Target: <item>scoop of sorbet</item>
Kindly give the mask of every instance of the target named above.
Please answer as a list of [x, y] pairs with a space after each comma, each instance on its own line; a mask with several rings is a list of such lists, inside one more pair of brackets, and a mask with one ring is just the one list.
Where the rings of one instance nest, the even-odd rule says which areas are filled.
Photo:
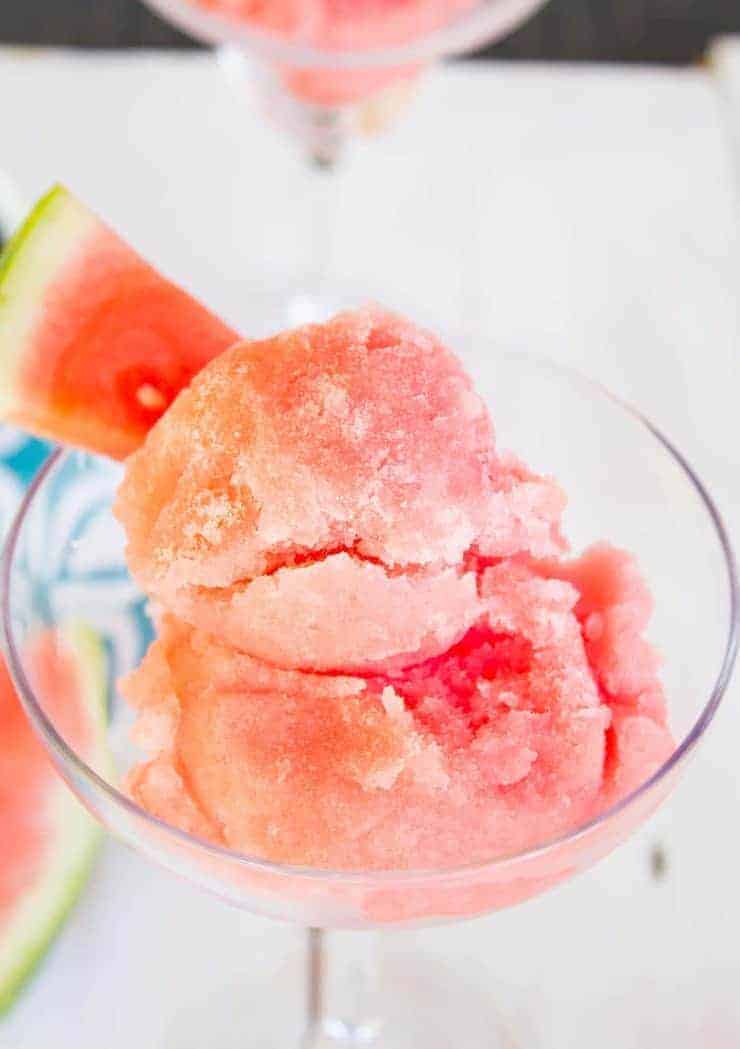
[[163, 819], [246, 853], [286, 862], [336, 869], [432, 868], [481, 861], [534, 846], [582, 823], [644, 781], [672, 751], [663, 698], [654, 673], [634, 691], [604, 692], [597, 680], [607, 652], [627, 661], [632, 643], [612, 633], [590, 660], [583, 638], [584, 621], [597, 613], [611, 619], [629, 617], [625, 597], [634, 565], [620, 553], [602, 547], [582, 560], [568, 564], [563, 573], [579, 577], [581, 588], [519, 563], [503, 562], [483, 572], [484, 614], [463, 639], [440, 656], [393, 673], [366, 676], [313, 674], [272, 668], [168, 617], [142, 666], [124, 682], [124, 693], [140, 712], [135, 736], [150, 756], [129, 775], [129, 789], [137, 801]]
[[121, 686], [138, 713], [135, 737], [148, 756], [128, 776], [128, 790], [143, 807], [179, 827], [251, 855], [317, 868], [354, 869], [450, 868], [534, 847], [585, 822], [643, 782], [672, 751], [655, 653], [643, 636], [651, 612], [651, 599], [632, 556], [602, 543], [567, 561], [559, 525], [565, 499], [557, 485], [496, 449], [489, 416], [456, 358], [432, 335], [378, 309], [364, 309], [263, 341], [239, 344], [206, 367], [155, 426], [142, 449], [129, 460], [116, 508], [128, 534], [131, 569], [159, 608], [159, 636], [143, 663]]
[[365, 309], [265, 340], [237, 345], [207, 366], [153, 428], [142, 448], [129, 459], [115, 509], [127, 532], [129, 565], [138, 582], [160, 606], [250, 655], [285, 668], [352, 671], [389, 669], [415, 663], [442, 652], [459, 639], [481, 614], [475, 571], [476, 560], [525, 552], [542, 558], [563, 549], [557, 526], [565, 500], [558, 486], [495, 451], [489, 414], [457, 360], [433, 335], [378, 309]]

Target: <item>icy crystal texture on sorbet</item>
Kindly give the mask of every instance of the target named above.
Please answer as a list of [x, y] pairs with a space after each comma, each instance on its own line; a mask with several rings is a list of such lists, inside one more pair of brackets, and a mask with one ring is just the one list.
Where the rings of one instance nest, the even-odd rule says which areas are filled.
[[533, 846], [579, 824], [644, 781], [672, 750], [654, 653], [642, 636], [652, 605], [632, 557], [603, 543], [568, 561], [559, 525], [565, 498], [556, 484], [496, 450], [489, 416], [458, 362], [432, 335], [378, 309], [365, 309], [266, 340], [235, 346], [207, 366], [153, 428], [144, 446], [129, 461], [116, 509], [128, 533], [130, 567], [159, 610], [160, 635], [143, 663], [122, 685], [139, 714], [135, 737], [149, 757], [129, 774], [129, 790], [146, 809], [179, 826], [239, 850], [281, 861], [335, 868], [433, 867], [471, 862]]
[[151, 432], [143, 448], [130, 459], [116, 508], [129, 536], [128, 557], [133, 574], [160, 606], [245, 652], [280, 667], [313, 670], [363, 670], [415, 663], [445, 650], [462, 636], [481, 614], [476, 575], [476, 559], [530, 551], [540, 557], [556, 553], [562, 545], [556, 528], [564, 498], [555, 484], [495, 455], [489, 414], [457, 361], [437, 340], [396, 317], [366, 309], [264, 341], [240, 344], [206, 367]]

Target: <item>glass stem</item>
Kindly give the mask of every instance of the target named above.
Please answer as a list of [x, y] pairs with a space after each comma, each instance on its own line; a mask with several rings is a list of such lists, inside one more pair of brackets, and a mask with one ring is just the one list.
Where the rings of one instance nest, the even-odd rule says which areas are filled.
[[340, 108], [303, 104], [304, 120], [304, 136], [310, 161], [317, 168], [325, 171], [334, 169], [340, 162], [348, 134], [346, 123], [347, 118]]
[[333, 250], [333, 218], [337, 204], [337, 174], [333, 166], [321, 167], [313, 165], [308, 182], [305, 202], [310, 208], [310, 234], [311, 240], [308, 285], [314, 293], [320, 296], [326, 294], [328, 273], [330, 272]]
[[379, 1007], [379, 934], [374, 932], [329, 932], [313, 928], [307, 930], [306, 951], [306, 1030], [301, 1049], [360, 1049], [378, 1049], [381, 1030]]
[[331, 267], [334, 223], [339, 188], [337, 172], [350, 131], [350, 116], [346, 108], [310, 102], [294, 93], [285, 78], [285, 72], [272, 63], [257, 59], [237, 46], [225, 45], [218, 50], [219, 61], [237, 90], [257, 103], [269, 120], [294, 139], [302, 153], [305, 165], [297, 189], [295, 202], [299, 207], [298, 226], [307, 230], [304, 256], [299, 265], [300, 279], [290, 300], [281, 327], [288, 327], [323, 320], [338, 311], [328, 290], [328, 276]]

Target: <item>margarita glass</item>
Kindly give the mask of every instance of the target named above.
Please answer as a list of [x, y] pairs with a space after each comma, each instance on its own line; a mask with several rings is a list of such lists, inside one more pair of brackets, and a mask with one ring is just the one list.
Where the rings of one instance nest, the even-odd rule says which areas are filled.
[[542, 0], [310, 0], [267, 0], [257, 4], [228, 0], [144, 0], [161, 15], [200, 40], [218, 45], [227, 67], [252, 85], [266, 112], [296, 135], [318, 165], [329, 166], [335, 161], [343, 143], [351, 132], [372, 132], [385, 125], [406, 100], [417, 74], [433, 60], [463, 52], [504, 36], [546, 1]]
[[[308, 263], [250, 289], [240, 329], [257, 338], [305, 323], [322, 321], [342, 310], [359, 306], [368, 296], [357, 293], [350, 282], [327, 279], [331, 254], [331, 219], [339, 190], [337, 164], [348, 141], [359, 134], [373, 134], [388, 127], [413, 94], [421, 72], [436, 60], [459, 54], [505, 35], [543, 4], [546, 0], [265, 0], [256, 4], [229, 0], [143, 0], [158, 13], [198, 39], [216, 46], [217, 58], [240, 96], [256, 105], [266, 117], [297, 143], [308, 161], [295, 172], [295, 188], [263, 203], [284, 218], [285, 207], [296, 206], [310, 219], [305, 243], [299, 253]], [[383, 301], [392, 301], [392, 288], [376, 287], [373, 295]], [[370, 193], [354, 205], [365, 210], [377, 207]], [[376, 218], [381, 229], [389, 220], [380, 210]], [[312, 17], [323, 11], [324, 19]]]
[[[733, 555], [721, 518], [704, 486], [677, 450], [646, 419], [594, 384], [556, 365], [524, 355], [503, 355], [483, 341], [455, 342], [496, 420], [501, 446], [516, 447], [530, 463], [555, 474], [571, 497], [565, 527], [576, 549], [599, 534], [635, 552], [653, 592], [656, 609], [649, 638], [664, 654], [663, 675], [676, 747], [669, 759], [637, 790], [587, 824], [517, 855], [492, 856], [489, 862], [437, 870], [335, 871], [285, 866], [218, 847], [152, 817], [130, 800], [106, 768], [90, 766], [69, 743], [27, 658], [28, 642], [41, 630], [61, 630], [72, 620], [82, 620], [107, 637], [113, 657], [112, 679], [136, 665], [147, 638], [145, 605], [124, 566], [122, 533], [109, 510], [121, 468], [83, 453], [54, 452], [31, 487], [8, 536], [2, 570], [2, 628], [7, 658], [26, 711], [62, 775], [83, 802], [110, 831], [149, 858], [236, 906], [307, 927], [305, 1047], [480, 1048], [481, 1041], [465, 1042], [458, 1016], [429, 1009], [429, 993], [443, 997], [447, 990], [413, 982], [413, 965], [403, 986], [382, 988], [375, 971], [375, 931], [460, 920], [521, 902], [582, 871], [616, 847], [667, 798], [713, 718], [731, 674], [737, 641], [738, 596]], [[121, 776], [138, 756], [128, 737], [133, 715], [113, 691], [108, 739]], [[250, 1009], [255, 1029], [243, 1032], [244, 1046], [285, 1046], [285, 1041], [271, 1040], [257, 1000]], [[493, 1018], [485, 1018], [486, 1046], [511, 1045]]]

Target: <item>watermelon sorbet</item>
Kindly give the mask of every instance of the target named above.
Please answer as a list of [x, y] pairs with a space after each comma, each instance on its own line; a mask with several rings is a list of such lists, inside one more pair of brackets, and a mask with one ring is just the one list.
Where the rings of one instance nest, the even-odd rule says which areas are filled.
[[206, 365], [151, 430], [143, 446], [128, 459], [115, 510], [127, 533], [129, 567], [155, 607], [158, 635], [141, 666], [122, 681], [123, 692], [138, 713], [135, 737], [148, 756], [128, 774], [128, 791], [146, 810], [190, 832], [242, 852], [274, 861], [341, 870], [439, 868], [484, 861], [537, 845], [592, 818], [648, 778], [673, 750], [655, 652], [643, 636], [651, 611], [651, 597], [631, 555], [601, 541], [574, 559], [560, 528], [566, 498], [557, 484], [496, 447], [489, 414], [457, 359], [432, 334], [375, 307], [259, 341], [239, 343]]
[[378, 49], [410, 43], [449, 24], [461, 13], [475, 6], [478, 0], [186, 0], [197, 7], [299, 45], [325, 51], [340, 50], [352, 51]]

